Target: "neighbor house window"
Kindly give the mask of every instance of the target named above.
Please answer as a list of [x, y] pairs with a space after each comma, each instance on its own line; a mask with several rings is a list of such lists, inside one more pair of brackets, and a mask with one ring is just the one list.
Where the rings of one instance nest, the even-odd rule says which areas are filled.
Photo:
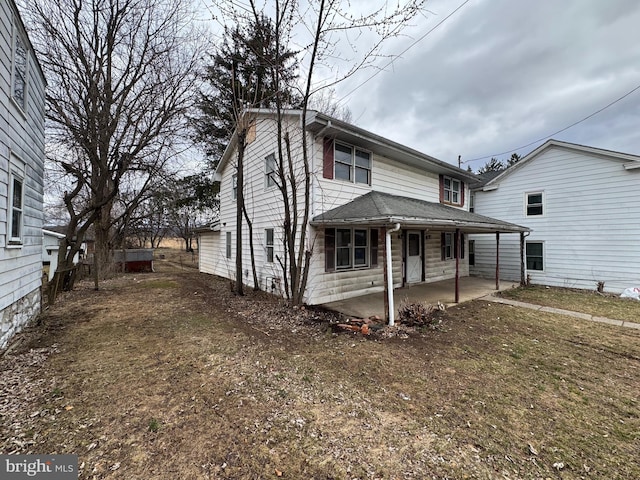
[[357, 268], [378, 267], [378, 229], [338, 228], [327, 228], [325, 231], [325, 271], [332, 271], [335, 269], [341, 270]]
[[10, 235], [9, 244], [22, 244], [23, 212], [23, 179], [11, 173], [10, 178], [10, 192], [9, 192], [11, 204], [10, 221]]
[[265, 184], [268, 189], [276, 184], [276, 160], [274, 154], [269, 154], [265, 159]]
[[18, 104], [18, 106], [24, 110], [26, 106], [27, 78], [27, 42], [16, 26], [15, 30], [13, 57], [12, 99]]
[[266, 262], [273, 263], [274, 259], [274, 228], [265, 229], [265, 242], [266, 258]]
[[538, 216], [543, 215], [543, 192], [536, 192], [532, 193], [526, 193], [526, 216]]
[[472, 214], [475, 210], [475, 194], [471, 194], [469, 200], [469, 210]]
[[335, 142], [334, 149], [334, 160], [335, 178], [362, 184], [370, 185], [371, 181], [371, 154], [360, 149]]
[[232, 199], [235, 200], [237, 199], [237, 176], [235, 173], [232, 177]]
[[526, 244], [526, 260], [527, 270], [540, 271], [544, 271], [543, 248], [543, 242], [528, 241]]
[[226, 232], [226, 258], [230, 259], [231, 257], [231, 232]]

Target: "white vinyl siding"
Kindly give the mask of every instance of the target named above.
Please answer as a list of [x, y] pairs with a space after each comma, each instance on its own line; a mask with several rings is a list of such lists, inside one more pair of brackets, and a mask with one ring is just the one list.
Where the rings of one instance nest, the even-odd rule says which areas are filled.
[[[637, 243], [640, 238], [640, 188], [640, 170], [624, 170], [623, 164], [630, 161], [552, 145], [501, 179], [498, 188], [492, 191], [476, 191], [475, 208], [477, 213], [528, 227], [532, 230], [527, 242], [544, 242], [543, 271], [526, 270], [533, 283], [565, 287], [595, 289], [597, 282], [605, 281], [605, 291], [620, 293], [626, 287], [640, 284], [640, 250]], [[520, 281], [520, 247], [518, 234], [500, 234], [500, 276], [506, 280]], [[489, 277], [495, 275], [495, 235], [474, 235], [476, 253], [474, 273]], [[527, 216], [523, 204], [525, 193], [543, 192], [543, 215]]]

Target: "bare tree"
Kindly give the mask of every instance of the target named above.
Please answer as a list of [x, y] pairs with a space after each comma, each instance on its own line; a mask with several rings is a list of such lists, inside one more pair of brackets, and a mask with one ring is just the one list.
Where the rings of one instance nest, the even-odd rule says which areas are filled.
[[[294, 305], [302, 304], [306, 290], [313, 247], [313, 240], [309, 238], [310, 202], [310, 188], [311, 176], [308, 141], [304, 131], [308, 110], [314, 95], [341, 82], [364, 68], [374, 66], [383, 45], [386, 41], [400, 34], [409, 21], [422, 11], [424, 0], [409, 0], [397, 3], [395, 7], [372, 5], [370, 10], [357, 15], [348, 12], [340, 0], [313, 0], [306, 3], [304, 8], [294, 2], [276, 0], [276, 30], [281, 41], [286, 40], [295, 23], [301, 23], [313, 35], [301, 63], [305, 72], [304, 83], [301, 89], [302, 167], [300, 172], [292, 155], [291, 134], [288, 128], [284, 128], [282, 105], [277, 102], [278, 134], [278, 183], [284, 208], [284, 243], [285, 258], [279, 262], [283, 270], [286, 295]], [[317, 68], [323, 66], [331, 68], [330, 60], [337, 57], [336, 51], [340, 34], [366, 34], [370, 36], [370, 46], [358, 57], [351, 59], [351, 65], [343, 72], [336, 72], [331, 81], [316, 83], [314, 75]], [[302, 193], [302, 205], [297, 204]], [[348, 41], [349, 35], [341, 37]]]
[[172, 156], [181, 148], [180, 137], [185, 125], [184, 119], [193, 102], [192, 92], [197, 80], [198, 32], [194, 31], [189, 5], [181, 0], [59, 0], [55, 2], [36, 0], [28, 6], [32, 37], [48, 81], [46, 117], [50, 143], [50, 157], [65, 175], [69, 186], [63, 199], [70, 218], [67, 233], [70, 249], [60, 265], [68, 268], [88, 228], [94, 225], [96, 248], [95, 280], [97, 289], [99, 276], [111, 259], [109, 255], [114, 203], [123, 185], [128, 182], [134, 193], [130, 198], [132, 208], [143, 198], [152, 178], [165, 168]]

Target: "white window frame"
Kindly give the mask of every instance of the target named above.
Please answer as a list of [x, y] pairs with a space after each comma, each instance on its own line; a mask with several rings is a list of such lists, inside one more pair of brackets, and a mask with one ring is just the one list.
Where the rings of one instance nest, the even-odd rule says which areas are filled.
[[272, 153], [265, 157], [265, 189], [269, 189], [276, 186], [276, 160], [275, 155]]
[[[23, 241], [24, 213], [24, 177], [19, 175], [12, 171], [9, 176], [9, 193], [8, 202], [9, 206], [8, 217], [9, 222], [7, 234], [9, 239], [7, 243], [14, 246], [22, 245]], [[16, 182], [20, 183], [20, 191], [19, 206], [15, 205], [14, 191]], [[18, 235], [15, 237], [13, 233], [15, 228], [16, 213], [18, 217], [18, 226], [17, 224]]]
[[[544, 191], [532, 191], [530, 192], [525, 192], [524, 197], [524, 213], [525, 217], [543, 217], [545, 214], [545, 198]], [[530, 204], [529, 201], [530, 196], [534, 196], [535, 195], [540, 195], [541, 201], [538, 203]], [[541, 213], [529, 213], [529, 206], [535, 207], [539, 206], [541, 209]]]
[[[529, 240], [525, 242], [525, 265], [527, 271], [545, 273], [545, 266], [546, 262], [545, 255], [545, 242], [537, 240]], [[542, 269], [537, 269], [529, 268], [529, 262], [528, 260], [529, 256], [527, 252], [527, 246], [531, 244], [540, 244], [542, 248], [542, 254], [540, 255], [542, 263]], [[538, 255], [535, 256], [538, 257]]]
[[[443, 198], [444, 202], [455, 205], [462, 205], [462, 182], [458, 179], [451, 177], [447, 176], [443, 176]], [[450, 184], [447, 188], [447, 181]], [[453, 186], [457, 184], [457, 189]], [[455, 197], [457, 194], [457, 198]]]
[[[29, 46], [26, 35], [19, 26], [17, 21], [14, 20], [12, 47], [12, 59], [11, 82], [11, 92], [10, 97], [13, 103], [23, 112], [27, 110], [28, 78], [29, 72], [28, 68], [29, 62]], [[18, 44], [20, 43], [24, 52], [24, 60], [23, 65], [18, 65], [17, 60]], [[22, 78], [23, 85], [22, 88], [22, 99], [16, 96], [16, 90], [18, 78]]]
[[[364, 228], [335, 228], [335, 269], [339, 270], [360, 269], [369, 268], [370, 264], [370, 250], [371, 246], [370, 235], [371, 237], [370, 229]], [[349, 265], [338, 265], [338, 254], [339, 250], [347, 250], [349, 257]], [[340, 231], [348, 231], [350, 235], [350, 242], [346, 245], [339, 245], [338, 240]], [[356, 265], [355, 265], [356, 256], [356, 250], [364, 250], [364, 255], [365, 263]], [[364, 232], [365, 238], [365, 245], [355, 245], [356, 232]]]
[[[373, 156], [372, 152], [341, 142], [334, 142], [334, 179], [345, 181], [361, 185], [366, 185], [370, 186], [372, 181], [372, 172]], [[350, 162], [338, 160], [336, 154], [336, 149], [338, 146], [350, 150]], [[338, 163], [349, 167], [349, 178], [344, 178], [337, 175], [336, 165]], [[359, 158], [359, 154], [366, 155], [369, 163], [368, 168], [358, 164], [357, 159]], [[361, 182], [357, 181], [357, 174], [359, 171], [363, 171], [367, 172], [367, 182]], [[361, 155], [360, 158], [364, 158]]]
[[[265, 231], [265, 259], [266, 263], [273, 263], [275, 256], [274, 246], [275, 242], [275, 232], [273, 228], [266, 228]], [[270, 231], [270, 236], [269, 234]]]

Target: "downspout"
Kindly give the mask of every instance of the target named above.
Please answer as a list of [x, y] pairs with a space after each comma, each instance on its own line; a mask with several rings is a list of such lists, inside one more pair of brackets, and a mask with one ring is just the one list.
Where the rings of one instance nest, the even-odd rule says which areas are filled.
[[400, 223], [396, 223], [394, 227], [386, 231], [385, 240], [386, 265], [387, 275], [386, 281], [387, 285], [388, 305], [389, 310], [388, 315], [389, 320], [388, 325], [393, 327], [394, 323], [395, 310], [393, 294], [392, 256], [391, 249], [391, 234], [400, 230]]

